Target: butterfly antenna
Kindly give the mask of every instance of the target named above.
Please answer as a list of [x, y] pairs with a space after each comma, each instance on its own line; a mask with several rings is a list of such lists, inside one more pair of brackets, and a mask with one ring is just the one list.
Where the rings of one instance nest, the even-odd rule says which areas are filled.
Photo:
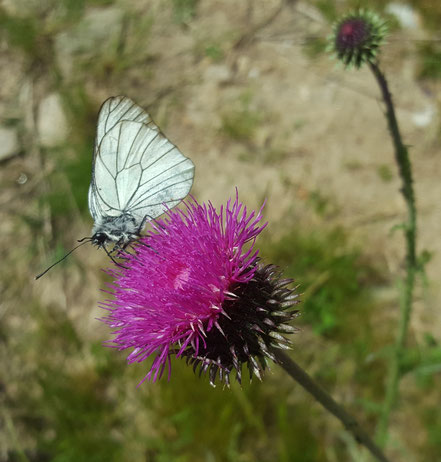
[[[66, 259], [66, 258], [78, 248], [86, 243], [91, 239], [89, 238], [82, 238], [84, 239], [79, 240], [80, 244], [79, 244], [66, 254], [60, 259], [47, 268], [47, 269], [38, 275], [37, 275], [35, 279], [37, 280], [47, 273], [48, 271], [59, 263]], [[89, 239], [89, 240], [85, 240], [85, 239]]]
[[92, 237], [85, 237], [76, 241], [81, 243], [86, 240], [87, 240], [87, 242], [91, 241], [92, 239]]

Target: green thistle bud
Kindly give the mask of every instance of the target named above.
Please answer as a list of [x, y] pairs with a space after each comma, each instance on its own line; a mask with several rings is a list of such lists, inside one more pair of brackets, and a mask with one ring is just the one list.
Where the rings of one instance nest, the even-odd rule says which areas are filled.
[[374, 62], [380, 47], [387, 33], [387, 27], [385, 23], [379, 16], [372, 12], [367, 10], [358, 10], [344, 16], [335, 23], [333, 27], [333, 32], [329, 39], [329, 44], [328, 49], [334, 53], [337, 59], [343, 62], [346, 67], [353, 67], [360, 68], [365, 62]]

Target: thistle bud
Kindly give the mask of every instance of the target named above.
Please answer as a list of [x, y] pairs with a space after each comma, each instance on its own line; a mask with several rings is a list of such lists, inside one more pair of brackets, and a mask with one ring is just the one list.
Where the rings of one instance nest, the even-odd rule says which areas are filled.
[[375, 61], [381, 45], [383, 43], [387, 30], [386, 25], [379, 16], [372, 12], [367, 10], [358, 10], [343, 17], [336, 22], [333, 27], [333, 32], [329, 38], [329, 50], [335, 54], [336, 58], [343, 62], [346, 67], [353, 67], [360, 68], [363, 63]]

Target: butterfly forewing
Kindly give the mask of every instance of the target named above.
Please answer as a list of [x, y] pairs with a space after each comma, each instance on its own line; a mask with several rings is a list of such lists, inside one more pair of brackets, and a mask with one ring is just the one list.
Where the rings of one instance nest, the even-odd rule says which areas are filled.
[[173, 144], [164, 137], [147, 113], [126, 97], [115, 97], [106, 101], [103, 105], [99, 116], [93, 173], [89, 194], [89, 206], [92, 217], [97, 221], [126, 214], [130, 214], [140, 226], [147, 220], [155, 218], [179, 203], [189, 192], [193, 182], [194, 166], [190, 159], [186, 158]]
[[140, 122], [155, 128], [156, 127], [148, 114], [139, 106], [127, 97], [123, 96], [116, 96], [108, 99], [104, 102], [100, 110], [98, 119], [96, 140], [95, 145], [95, 151], [97, 150], [104, 136], [118, 123], [124, 120]]
[[[129, 98], [124, 96], [116, 96], [108, 99], [104, 102], [100, 110], [98, 118], [96, 139], [95, 141], [94, 158], [92, 170], [92, 180], [90, 185], [88, 197], [90, 213], [95, 221], [108, 215], [117, 216], [120, 212], [118, 207], [115, 207], [115, 201], [113, 200], [108, 204], [107, 211], [103, 210], [100, 203], [97, 199], [98, 193], [107, 188], [107, 185], [111, 183], [111, 179], [107, 178], [103, 183], [97, 183], [95, 179], [95, 173], [97, 169], [107, 168], [110, 176], [116, 177], [116, 170], [111, 170], [113, 165], [116, 169], [116, 164], [105, 159], [106, 155], [102, 150], [100, 160], [97, 156], [100, 145], [105, 135], [119, 123], [123, 120], [134, 121], [140, 122], [149, 126], [153, 129], [158, 129], [150, 117], [144, 110]], [[116, 194], [115, 189], [113, 192], [109, 191], [109, 195]], [[97, 168], [97, 161], [100, 165]], [[103, 173], [102, 176], [107, 176]]]

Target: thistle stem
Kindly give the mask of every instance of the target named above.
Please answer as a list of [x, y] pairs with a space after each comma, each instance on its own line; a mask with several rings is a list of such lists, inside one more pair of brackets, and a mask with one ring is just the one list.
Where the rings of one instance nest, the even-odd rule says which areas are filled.
[[341, 421], [347, 430], [353, 435], [357, 442], [365, 446], [378, 461], [385, 462], [390, 462], [380, 449], [358, 423], [353, 416], [347, 413], [343, 407], [339, 404], [318, 384], [296, 363], [284, 352], [273, 348], [272, 352], [275, 356], [278, 364], [298, 383], [316, 399], [326, 409]]
[[378, 423], [376, 436], [378, 444], [385, 447], [388, 437], [388, 430], [390, 415], [399, 393], [399, 384], [401, 373], [401, 364], [407, 337], [412, 306], [415, 277], [418, 267], [416, 255], [416, 210], [411, 165], [407, 149], [402, 140], [396, 116], [392, 98], [385, 75], [381, 71], [377, 62], [370, 62], [369, 66], [380, 88], [386, 108], [385, 114], [395, 150], [395, 157], [402, 183], [402, 191], [407, 208], [407, 220], [405, 224], [406, 254], [406, 275], [401, 289], [400, 306], [401, 314], [393, 354], [390, 361], [386, 391], [382, 412]]

